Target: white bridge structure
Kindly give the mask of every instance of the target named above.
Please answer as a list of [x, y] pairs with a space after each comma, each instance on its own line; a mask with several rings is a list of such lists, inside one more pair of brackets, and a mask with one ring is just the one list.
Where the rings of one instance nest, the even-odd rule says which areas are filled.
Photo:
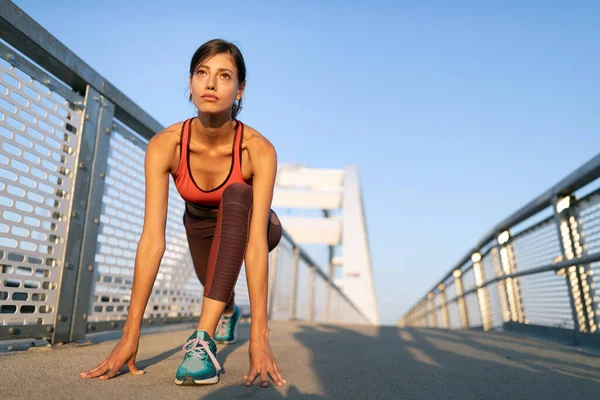
[[[278, 170], [272, 205], [274, 209], [292, 209], [300, 211], [299, 215], [279, 215], [283, 227], [290, 235], [296, 243], [329, 246], [329, 271], [325, 271], [347, 297], [355, 303], [372, 324], [379, 325], [379, 315], [373, 277], [368, 235], [358, 171], [355, 165], [350, 165], [342, 169], [328, 169], [310, 168], [303, 165], [289, 164], [280, 164]], [[305, 210], [311, 210], [305, 215]]]

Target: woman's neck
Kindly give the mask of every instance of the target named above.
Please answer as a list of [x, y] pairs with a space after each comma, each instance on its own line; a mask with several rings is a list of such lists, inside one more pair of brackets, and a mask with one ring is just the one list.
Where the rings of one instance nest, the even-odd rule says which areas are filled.
[[216, 146], [230, 142], [230, 138], [234, 131], [236, 123], [231, 117], [230, 115], [208, 114], [200, 114], [192, 121], [191, 130], [191, 137], [209, 146]]

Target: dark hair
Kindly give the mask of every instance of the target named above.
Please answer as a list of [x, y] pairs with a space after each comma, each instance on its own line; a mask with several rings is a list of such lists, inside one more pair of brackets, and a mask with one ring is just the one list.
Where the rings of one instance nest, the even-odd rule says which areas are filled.
[[[246, 69], [244, 60], [240, 49], [232, 43], [221, 39], [214, 39], [205, 43], [196, 50], [191, 60], [190, 67], [190, 76], [192, 76], [197, 65], [218, 54], [224, 53], [229, 55], [232, 59], [236, 67], [238, 80], [240, 85], [245, 84], [246, 74]], [[241, 110], [242, 99], [240, 97], [240, 101], [234, 102], [231, 112], [232, 118], [235, 119]]]

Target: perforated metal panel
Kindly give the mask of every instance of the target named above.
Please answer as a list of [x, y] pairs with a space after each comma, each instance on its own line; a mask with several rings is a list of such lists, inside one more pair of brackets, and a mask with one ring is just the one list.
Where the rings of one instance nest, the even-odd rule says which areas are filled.
[[460, 312], [459, 307], [457, 302], [453, 302], [448, 304], [449, 324], [451, 329], [461, 328], [462, 324], [460, 316]]
[[501, 269], [500, 264], [496, 250], [491, 250], [482, 260], [483, 268], [486, 282], [491, 280], [502, 274], [501, 273]]
[[503, 323], [503, 315], [501, 303], [499, 294], [498, 289], [499, 291], [499, 286], [496, 282], [492, 284], [488, 285], [488, 289], [490, 301], [491, 315], [491, 319], [494, 327], [502, 327]]
[[553, 220], [549, 220], [540, 224], [533, 229], [516, 238], [512, 243], [516, 266], [517, 271], [525, 271], [537, 267], [550, 264], [558, 257], [562, 256], [562, 252], [556, 224]]
[[315, 282], [315, 299], [314, 316], [314, 320], [318, 322], [324, 322], [326, 318], [327, 310], [326, 308], [327, 304], [327, 288], [326, 283], [320, 275], [317, 275]]
[[449, 303], [450, 302], [454, 299], [457, 294], [456, 291], [456, 287], [453, 280], [451, 282], [446, 284], [446, 290], [445, 288], [446, 294], [446, 299]]
[[584, 251], [588, 254], [592, 254], [600, 252], [600, 192], [582, 201], [578, 204], [579, 218], [579, 225], [584, 246]]
[[465, 296], [465, 300], [467, 311], [469, 323], [469, 327], [479, 327], [483, 325], [482, 322], [480, 308], [476, 294], [474, 293]]
[[273, 285], [273, 304], [271, 312], [271, 318], [275, 320], [287, 320], [290, 316], [290, 310], [292, 287], [292, 270], [294, 255], [292, 244], [284, 237], [275, 249], [277, 266], [275, 281]]
[[[110, 149], [106, 173], [102, 212], [100, 220], [98, 243], [94, 269], [94, 280], [88, 322], [126, 319], [130, 299], [137, 245], [142, 231], [145, 202], [144, 156], [147, 142], [134, 134], [116, 120], [110, 139]], [[200, 315], [203, 289], [194, 272], [182, 220], [184, 208], [184, 203], [173, 184], [170, 181], [166, 233], [166, 248], [154, 286], [143, 317], [148, 318]]]
[[565, 277], [558, 275], [554, 272], [546, 272], [546, 273], [524, 276], [520, 278], [520, 284], [524, 313], [526, 322], [531, 324], [572, 329], [574, 327], [567, 283]]
[[301, 320], [309, 320], [309, 311], [311, 291], [311, 272], [308, 264], [304, 259], [300, 259], [298, 270], [298, 287], [296, 301], [296, 317]]
[[437, 321], [438, 327], [443, 327], [443, 314], [441, 310], [441, 309], [438, 308], [435, 312]]
[[474, 269], [472, 268], [462, 274], [463, 289], [463, 293], [475, 288], [475, 282]]
[[336, 291], [332, 290], [331, 301], [331, 309], [329, 322], [332, 323], [336, 323], [341, 321], [341, 302], [342, 302], [340, 294]]
[[[56, 303], [63, 261], [74, 183], [74, 175], [80, 139], [78, 133], [81, 121], [81, 110], [46, 86], [4, 60], [0, 61], [0, 325], [53, 324], [56, 311]], [[82, 101], [80, 97], [73, 93], [72, 98]]]
[[[580, 233], [582, 238], [584, 251], [588, 254], [595, 254], [600, 252], [600, 193], [597, 193], [578, 203], [579, 219], [579, 225]], [[596, 315], [597, 324], [600, 324], [600, 261], [589, 265], [589, 270], [592, 274], [592, 287], [591, 289], [593, 301], [597, 304]], [[596, 331], [599, 335], [600, 331]]]

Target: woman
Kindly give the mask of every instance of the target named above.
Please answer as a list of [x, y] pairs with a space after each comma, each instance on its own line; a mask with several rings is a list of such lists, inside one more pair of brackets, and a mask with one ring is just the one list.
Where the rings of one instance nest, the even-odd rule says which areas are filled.
[[257, 131], [237, 120], [245, 87], [245, 63], [240, 51], [234, 44], [221, 40], [212, 40], [198, 48], [191, 60], [189, 81], [190, 99], [198, 110], [197, 117], [173, 125], [160, 132], [149, 141], [145, 157], [145, 178], [146, 183], [144, 224], [137, 251], [130, 306], [122, 337], [109, 356], [98, 366], [82, 374], [82, 378], [111, 379], [126, 363], [133, 374], [144, 374], [134, 366], [143, 315], [165, 248], [165, 234], [169, 179], [171, 175], [180, 194], [187, 204], [183, 220], [196, 273], [205, 289], [200, 319], [197, 327], [183, 347], [186, 353], [176, 373], [175, 384], [206, 384], [218, 382], [221, 368], [216, 357], [216, 342], [231, 343], [235, 341], [235, 332], [240, 314], [239, 306], [235, 305], [233, 289], [244, 260], [251, 306], [250, 365], [245, 384], [249, 387], [259, 374], [264, 388], [268, 386], [268, 375], [279, 387], [285, 383], [268, 343], [267, 303], [268, 254], [278, 243], [282, 234], [282, 228], [271, 206], [277, 163], [276, 151], [271, 143]]

